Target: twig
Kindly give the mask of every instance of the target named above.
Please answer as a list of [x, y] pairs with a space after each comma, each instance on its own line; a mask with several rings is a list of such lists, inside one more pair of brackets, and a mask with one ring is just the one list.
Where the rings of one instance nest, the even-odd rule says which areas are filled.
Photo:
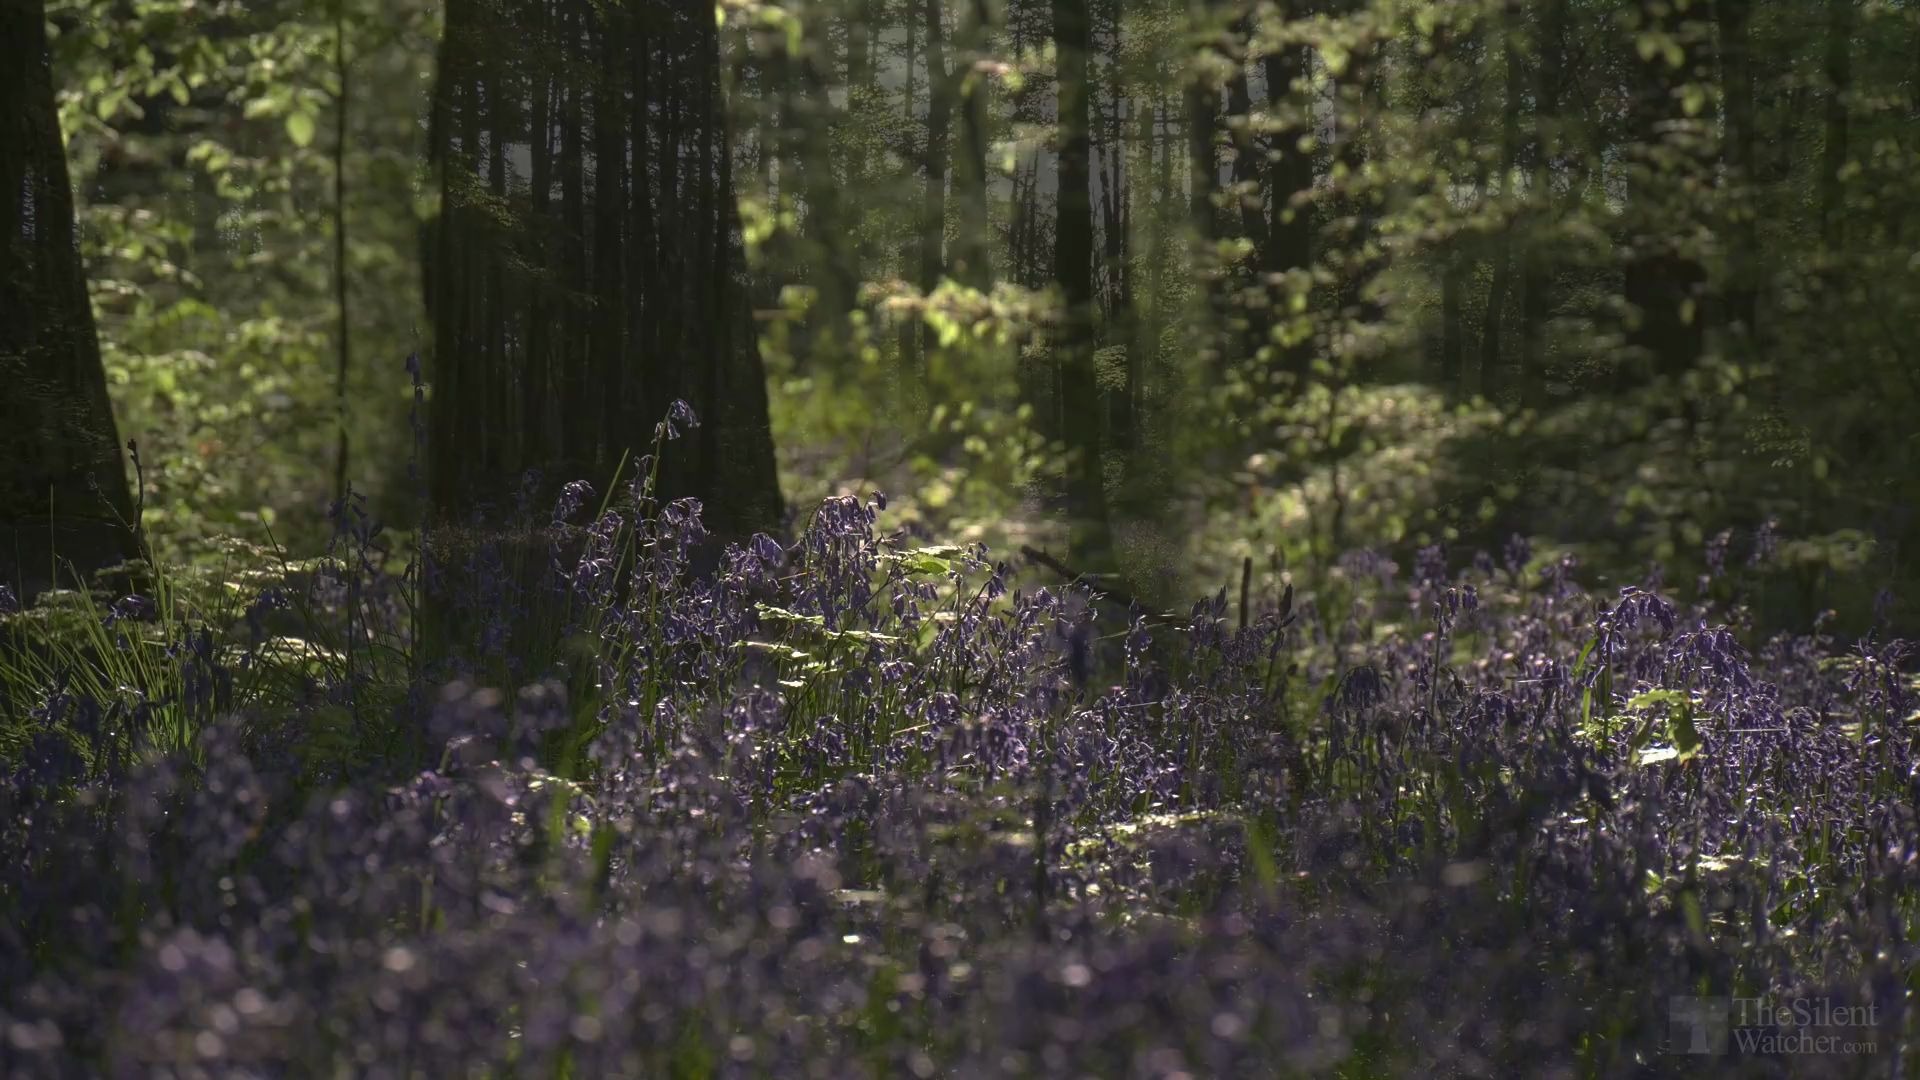
[[1252, 559], [1250, 555], [1243, 557], [1242, 575], [1239, 594], [1239, 629], [1244, 632], [1247, 628], [1249, 619], [1249, 594], [1252, 564]]
[[1116, 587], [1092, 584], [1088, 575], [1074, 570], [1046, 552], [1024, 544], [1019, 551], [1024, 557], [1068, 579], [1068, 585], [1085, 584], [1095, 597], [1103, 598], [1139, 613], [1150, 622], [1159, 624], [1185, 626], [1190, 624], [1191, 620], [1170, 612], [1150, 612], [1134, 595]]

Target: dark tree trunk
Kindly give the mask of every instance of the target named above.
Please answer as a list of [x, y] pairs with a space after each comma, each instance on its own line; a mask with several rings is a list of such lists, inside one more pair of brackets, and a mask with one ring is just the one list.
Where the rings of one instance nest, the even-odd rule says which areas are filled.
[[626, 338], [631, 329], [623, 313], [626, 304], [624, 230], [631, 217], [626, 182], [627, 131], [631, 125], [625, 100], [627, 78], [622, 70], [625, 39], [633, 35], [620, 10], [608, 8], [600, 12], [597, 43], [601, 62], [593, 85], [594, 165], [592, 256], [592, 291], [594, 296], [592, 384], [601, 415], [596, 426], [604, 442], [609, 432], [618, 432], [631, 407], [623, 390], [627, 379]]
[[966, 285], [985, 290], [991, 283], [991, 249], [987, 190], [987, 159], [990, 81], [978, 62], [986, 58], [991, 30], [988, 0], [966, 0], [955, 77], [960, 83], [960, 115], [961, 135], [955, 156], [954, 187], [960, 210], [954, 260], [956, 278]]
[[1718, 22], [1722, 90], [1725, 114], [1725, 132], [1722, 153], [1732, 221], [1729, 233], [1725, 320], [1732, 332], [1754, 341], [1757, 330], [1757, 283], [1753, 264], [1757, 254], [1756, 209], [1753, 205], [1755, 149], [1754, 92], [1750, 42], [1750, 0], [1716, 0], [1715, 11]]
[[1212, 54], [1219, 52], [1217, 36], [1222, 30], [1216, 23], [1216, 0], [1187, 0], [1189, 30], [1200, 38], [1196, 62], [1188, 64], [1182, 100], [1186, 117], [1188, 196], [1187, 214], [1191, 237], [1190, 264], [1196, 277], [1195, 288], [1199, 294], [1193, 340], [1202, 367], [1215, 382], [1223, 381], [1232, 351], [1225, 338], [1228, 292], [1216, 243], [1221, 238], [1218, 199], [1221, 192], [1219, 151], [1221, 94], [1211, 81]]
[[[922, 376], [921, 358], [919, 352], [919, 319], [901, 320], [899, 328], [900, 367], [897, 382], [902, 403], [911, 401]], [[904, 120], [909, 131], [917, 123], [915, 70], [917, 17], [914, 8], [915, 0], [903, 0], [902, 19], [904, 38]], [[918, 271], [918, 229], [910, 231], [901, 251], [901, 277], [906, 280], [915, 277]]]
[[1535, 77], [1535, 107], [1531, 193], [1535, 226], [1528, 230], [1522, 300], [1522, 346], [1519, 377], [1522, 404], [1532, 406], [1544, 401], [1546, 358], [1546, 322], [1551, 309], [1556, 266], [1551, 247], [1556, 218], [1552, 165], [1557, 148], [1560, 84], [1565, 51], [1566, 0], [1545, 0], [1538, 22]]
[[1524, 81], [1519, 44], [1520, 12], [1517, 4], [1509, 3], [1498, 28], [1502, 36], [1505, 71], [1505, 98], [1502, 107], [1499, 189], [1507, 219], [1494, 238], [1491, 279], [1483, 324], [1480, 355], [1481, 391], [1496, 400], [1502, 392], [1503, 333], [1511, 283], [1514, 218], [1517, 211], [1516, 171], [1520, 138], [1520, 112], [1523, 107]]
[[1062, 292], [1065, 311], [1055, 339], [1055, 362], [1058, 373], [1060, 430], [1070, 458], [1063, 488], [1065, 510], [1072, 532], [1072, 552], [1082, 565], [1102, 565], [1109, 556], [1101, 448], [1101, 416], [1094, 358], [1092, 266], [1093, 250], [1093, 212], [1091, 196], [1089, 60], [1091, 29], [1086, 0], [1052, 0], [1053, 30], [1058, 66], [1058, 221], [1055, 234], [1054, 276]]
[[[1308, 208], [1298, 203], [1311, 193], [1314, 178], [1312, 154], [1300, 148], [1300, 140], [1308, 134], [1304, 95], [1295, 93], [1294, 83], [1308, 76], [1309, 53], [1305, 46], [1291, 45], [1264, 58], [1263, 63], [1269, 109], [1277, 112], [1285, 109], [1289, 120], [1273, 137], [1273, 156], [1268, 163], [1269, 209], [1270, 218], [1266, 232], [1267, 242], [1262, 252], [1262, 268], [1271, 273], [1309, 266], [1311, 260], [1312, 218]], [[1297, 17], [1302, 0], [1290, 0], [1285, 7], [1290, 17]]]
[[[1255, 245], [1256, 252], [1269, 246], [1266, 236], [1267, 229], [1259, 188], [1262, 151], [1251, 129], [1252, 105], [1246, 66], [1236, 62], [1235, 73], [1228, 83], [1227, 104], [1233, 150], [1232, 173], [1241, 234]], [[1234, 25], [1235, 42], [1243, 47], [1251, 32], [1251, 21], [1244, 17]]]
[[[510, 0], [502, 8], [455, 0], [449, 5], [431, 140], [444, 209], [428, 230], [428, 304], [436, 330], [430, 464], [434, 502], [441, 516], [464, 516], [476, 503], [506, 509], [528, 469], [541, 472], [543, 497], [573, 478], [604, 487], [623, 456], [644, 453], [667, 402], [685, 398], [704, 422], [701, 432], [670, 447], [661, 471], [665, 497], [698, 496], [710, 526], [723, 536], [779, 526], [781, 513], [762, 370], [746, 303], [712, 9], [689, 0], [654, 0], [605, 10], [566, 0], [551, 15], [542, 0]], [[531, 161], [531, 195], [505, 175], [515, 161]], [[558, 229], [547, 213], [550, 183], [561, 189]], [[534, 400], [495, 405], [509, 386]], [[559, 160], [550, 156], [549, 125], [558, 120]]]
[[1822, 243], [1831, 251], [1838, 251], [1844, 239], [1843, 185], [1841, 175], [1849, 153], [1850, 115], [1847, 98], [1852, 85], [1852, 40], [1855, 0], [1827, 0], [1826, 48], [1824, 66], [1827, 89], [1824, 124], [1825, 136], [1819, 187], [1819, 217]]
[[954, 83], [945, 58], [941, 3], [937, 0], [925, 0], [923, 12], [925, 22], [929, 104], [928, 112], [924, 194], [920, 227], [920, 287], [930, 292], [946, 273], [945, 236], [946, 194], [950, 156], [949, 142]]
[[24, 603], [52, 584], [72, 584], [68, 569], [84, 574], [137, 555], [134, 511], [110, 403], [75, 230], [73, 201], [55, 105], [43, 6], [38, 0], [0, 0], [0, 384], [0, 581]]
[[[550, 238], [556, 226], [551, 217], [553, 98], [554, 81], [544, 59], [551, 47], [551, 0], [535, 0], [534, 24], [531, 37], [535, 67], [529, 74], [531, 82], [530, 161], [530, 225], [521, 238], [527, 264], [543, 270], [550, 265], [552, 251]], [[524, 454], [544, 453], [543, 445], [524, 445], [534, 434], [550, 430], [553, 403], [550, 376], [552, 361], [549, 354], [552, 283], [538, 272], [527, 281], [526, 357], [514, 386], [520, 395], [521, 414], [519, 420]]]
[[876, 77], [876, 67], [872, 59], [872, 34], [878, 19], [878, 4], [871, 0], [853, 0], [847, 7], [846, 30], [847, 43], [846, 72], [850, 98], [855, 91], [871, 88]]
[[1647, 25], [1672, 35], [1681, 43], [1683, 60], [1677, 71], [1658, 53], [1637, 62], [1629, 118], [1641, 163], [1629, 182], [1630, 254], [1624, 273], [1623, 297], [1636, 314], [1627, 336], [1630, 353], [1621, 369], [1619, 383], [1627, 387], [1640, 380], [1636, 366], [1651, 365], [1646, 374], [1677, 375], [1690, 368], [1703, 351], [1703, 326], [1698, 305], [1706, 274], [1700, 263], [1681, 247], [1679, 191], [1685, 179], [1673, 172], [1698, 169], [1689, 145], [1664, 146], [1667, 125], [1683, 120], [1675, 87], [1698, 77], [1700, 22], [1697, 7], [1688, 14], [1672, 13], [1665, 4], [1648, 2]]
[[[1274, 136], [1266, 174], [1268, 220], [1260, 253], [1261, 269], [1269, 275], [1310, 268], [1312, 261], [1313, 225], [1312, 208], [1308, 203], [1314, 184], [1314, 156], [1300, 147], [1301, 140], [1308, 134], [1306, 94], [1294, 91], [1296, 81], [1307, 78], [1310, 57], [1305, 45], [1291, 45], [1264, 58], [1263, 64], [1269, 110], [1286, 115], [1288, 119]], [[1305, 378], [1312, 351], [1303, 343], [1285, 350], [1284, 368], [1298, 378]], [[1305, 0], [1287, 0], [1282, 9], [1289, 19], [1302, 17]]]
[[[1215, 200], [1219, 192], [1219, 166], [1216, 139], [1219, 121], [1220, 95], [1197, 66], [1188, 75], [1185, 97], [1188, 125], [1189, 217], [1198, 241], [1206, 246], [1218, 237]], [[1190, 16], [1195, 29], [1212, 33], [1210, 0], [1189, 0]], [[1202, 46], [1202, 53], [1215, 51], [1211, 43]]]
[[1465, 391], [1465, 334], [1463, 317], [1466, 265], [1467, 260], [1456, 241], [1448, 241], [1442, 256], [1444, 261], [1441, 280], [1442, 306], [1441, 377], [1446, 387], [1457, 394]]
[[[1337, 102], [1333, 146], [1333, 162], [1355, 189], [1336, 193], [1340, 214], [1348, 222], [1338, 240], [1347, 257], [1339, 292], [1343, 315], [1364, 324], [1378, 324], [1385, 317], [1370, 287], [1385, 267], [1386, 251], [1374, 242], [1382, 209], [1382, 193], [1364, 178], [1369, 155], [1379, 152], [1376, 135], [1378, 117], [1385, 109], [1382, 42], [1378, 38], [1357, 43], [1344, 72], [1335, 79], [1334, 95]], [[1351, 12], [1364, 9], [1361, 0], [1347, 0], [1346, 9]]]
[[807, 19], [809, 46], [797, 62], [801, 86], [787, 89], [786, 99], [798, 107], [787, 126], [791, 149], [785, 161], [800, 170], [809, 276], [819, 292], [809, 327], [830, 352], [836, 352], [848, 342], [849, 317], [856, 304], [861, 273], [857, 247], [852, 241], [859, 225], [848, 212], [832, 153], [836, 112], [830, 92], [830, 76], [835, 66], [828, 55], [827, 24], [821, 19]]

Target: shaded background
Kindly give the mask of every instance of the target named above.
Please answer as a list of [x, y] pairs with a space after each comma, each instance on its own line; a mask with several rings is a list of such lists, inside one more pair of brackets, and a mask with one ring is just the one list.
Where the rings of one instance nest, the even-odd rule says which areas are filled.
[[[1702, 569], [1723, 529], [1763, 538], [1750, 585], [1763, 623], [1799, 625], [1826, 606], [1905, 619], [1914, 521], [1914, 157], [1920, 94], [1920, 8], [1856, 0], [1190, 3], [1114, 0], [724, 4], [521, 2], [254, 4], [51, 2], [43, 12], [100, 357], [119, 430], [144, 456], [133, 494], [158, 555], [193, 561], [219, 533], [313, 550], [347, 481], [394, 525], [547, 503], [572, 478], [604, 486], [677, 397], [714, 421], [666, 465], [668, 490], [702, 495], [723, 533], [788, 527], [824, 494], [886, 489], [898, 518], [946, 538], [1035, 545], [1162, 600], [1236, 579], [1245, 557], [1268, 579], [1351, 547], [1496, 546], [1514, 532], [1583, 554], [1588, 574], [1636, 579], [1651, 560], [1682, 581]], [[415, 447], [406, 356], [419, 352], [430, 399], [426, 439]], [[37, 495], [17, 495], [16, 521], [45, 517]]]

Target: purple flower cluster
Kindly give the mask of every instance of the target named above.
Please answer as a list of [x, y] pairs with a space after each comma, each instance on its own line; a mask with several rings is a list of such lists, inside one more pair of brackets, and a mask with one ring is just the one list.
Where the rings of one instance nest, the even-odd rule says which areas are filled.
[[[463, 677], [381, 695], [379, 662], [319, 668], [315, 695], [275, 699], [232, 657], [257, 655], [273, 593], [248, 609], [249, 640], [230, 650], [201, 630], [172, 648], [190, 744], [143, 742], [127, 701], [94, 701], [57, 682], [7, 724], [0, 762], [0, 1060], [9, 1074], [700, 1075], [1638, 1075], [1674, 1061], [1695, 1072], [1758, 1076], [1781, 1061], [1666, 1057], [1675, 996], [1830, 999], [1872, 1013], [1872, 1054], [1821, 1061], [1820, 1070], [1885, 1073], [1920, 1048], [1910, 989], [1920, 931], [1920, 775], [1911, 651], [1901, 642], [1838, 642], [1823, 631], [1750, 643], [1711, 609], [1638, 588], [1589, 597], [1562, 561], [1529, 582], [1524, 542], [1452, 574], [1437, 548], [1418, 553], [1411, 583], [1380, 555], [1343, 559], [1339, 594], [1305, 585], [1232, 618], [1224, 591], [1157, 623], [972, 547], [918, 547], [879, 530], [884, 499], [830, 498], [792, 546], [758, 535], [710, 559], [697, 501], [654, 502], [649, 460], [623, 498], [582, 525], [591, 489], [562, 489], [542, 588], [564, 600], [548, 662], [490, 686], [487, 653], [521, 645], [529, 631], [467, 641]], [[339, 604], [367, 595], [378, 560], [339, 557]], [[348, 545], [364, 550], [379, 534], [348, 502], [339, 517]], [[379, 606], [358, 605], [360, 647], [392, 639]], [[378, 742], [373, 702], [409, 737]], [[315, 773], [315, 756], [359, 764]]]

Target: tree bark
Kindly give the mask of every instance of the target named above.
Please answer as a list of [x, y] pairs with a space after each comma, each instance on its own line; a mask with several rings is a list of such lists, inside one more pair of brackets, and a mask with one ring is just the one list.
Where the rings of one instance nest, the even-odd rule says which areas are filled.
[[1649, 2], [1645, 11], [1648, 25], [1680, 39], [1683, 59], [1676, 71], [1659, 52], [1636, 63], [1628, 118], [1642, 162], [1629, 181], [1630, 251], [1623, 282], [1624, 300], [1637, 313], [1626, 337], [1630, 352], [1618, 374], [1621, 389], [1640, 381], [1639, 365], [1650, 365], [1645, 374], [1675, 376], [1690, 368], [1704, 350], [1703, 326], [1697, 304], [1706, 273], [1697, 260], [1681, 248], [1675, 203], [1684, 178], [1668, 175], [1671, 169], [1690, 170], [1697, 167], [1683, 147], [1666, 145], [1665, 125], [1683, 119], [1677, 108], [1676, 86], [1695, 77], [1694, 65], [1698, 62], [1698, 8], [1687, 14], [1670, 12], [1664, 3]]
[[1063, 490], [1065, 511], [1071, 531], [1071, 547], [1079, 565], [1103, 566], [1109, 556], [1101, 444], [1099, 393], [1095, 371], [1092, 285], [1093, 213], [1091, 196], [1089, 58], [1092, 35], [1086, 0], [1052, 0], [1053, 30], [1058, 68], [1058, 222], [1055, 233], [1054, 276], [1062, 293], [1064, 312], [1055, 340], [1055, 360], [1061, 392], [1059, 401], [1060, 427], [1069, 457]]
[[[1219, 169], [1216, 139], [1219, 121], [1220, 96], [1200, 67], [1188, 72], [1185, 99], [1188, 124], [1189, 218], [1198, 242], [1208, 246], [1218, 237], [1215, 200], [1219, 192]], [[1196, 31], [1212, 32], [1210, 0], [1189, 0], [1190, 20]], [[1210, 43], [1201, 46], [1202, 55], [1214, 51]]]
[[76, 236], [73, 199], [55, 104], [43, 5], [37, 0], [0, 0], [0, 351], [0, 540], [0, 581], [24, 603], [49, 586], [74, 584], [70, 569], [82, 575], [138, 555], [137, 529]]
[[[1314, 158], [1300, 143], [1311, 133], [1304, 119], [1309, 114], [1304, 94], [1296, 93], [1295, 84], [1309, 75], [1310, 54], [1304, 45], [1292, 44], [1264, 58], [1263, 64], [1269, 110], [1287, 115], [1288, 121], [1274, 134], [1266, 174], [1268, 220], [1260, 253], [1261, 269], [1270, 276], [1311, 268], [1313, 257], [1313, 213], [1308, 202], [1314, 187]], [[1312, 350], [1303, 342], [1284, 350], [1283, 368], [1297, 379], [1306, 377]], [[1289, 21], [1304, 15], [1305, 0], [1285, 0], [1280, 10]]]
[[[554, 18], [541, 0], [511, 0], [490, 10], [470, 0], [453, 0], [448, 9], [430, 151], [439, 176], [443, 213], [428, 228], [428, 305], [436, 330], [430, 422], [432, 494], [439, 515], [464, 518], [475, 505], [510, 506], [528, 469], [541, 472], [544, 497], [575, 478], [603, 487], [622, 460], [644, 454], [668, 402], [684, 398], [702, 419], [701, 432], [670, 447], [662, 464], [662, 496], [701, 498], [709, 527], [722, 536], [779, 527], [781, 514], [764, 382], [746, 297], [727, 127], [719, 92], [718, 40], [711, 7], [688, 0], [650, 0], [603, 12], [577, 0], [561, 0]], [[531, 159], [532, 194], [505, 175], [512, 162]], [[560, 188], [559, 229], [546, 213], [549, 183]], [[558, 161], [547, 152], [550, 114], [560, 128]], [[496, 408], [509, 387], [534, 400]], [[552, 259], [526, 259], [526, 252], [552, 252]]]
[[1827, 0], [1827, 30], [1824, 69], [1827, 85], [1824, 123], [1825, 135], [1819, 189], [1819, 214], [1821, 241], [1829, 251], [1838, 251], [1844, 242], [1845, 226], [1842, 204], [1843, 186], [1841, 174], [1849, 154], [1850, 114], [1847, 98], [1852, 88], [1852, 39], [1855, 0]]
[[1722, 153], [1728, 196], [1727, 212], [1733, 217], [1729, 231], [1727, 282], [1725, 300], [1725, 321], [1735, 334], [1752, 341], [1757, 337], [1757, 285], [1753, 263], [1757, 254], [1756, 209], [1753, 205], [1755, 150], [1754, 91], [1750, 41], [1750, 0], [1716, 0], [1715, 9], [1718, 25], [1725, 132]]
[[1522, 346], [1519, 377], [1522, 405], [1537, 406], [1544, 401], [1546, 358], [1546, 323], [1553, 301], [1553, 289], [1556, 266], [1552, 246], [1556, 218], [1552, 165], [1557, 149], [1557, 129], [1560, 119], [1560, 83], [1565, 52], [1566, 0], [1545, 0], [1538, 22], [1535, 77], [1535, 105], [1531, 194], [1535, 226], [1528, 230], [1522, 303]]
[[925, 25], [929, 99], [924, 189], [920, 230], [920, 286], [929, 293], [946, 273], [945, 242], [946, 193], [950, 160], [949, 144], [954, 82], [945, 58], [943, 18], [940, 0], [925, 0], [923, 11]]
[[[1236, 61], [1234, 74], [1228, 82], [1227, 113], [1231, 120], [1230, 132], [1234, 153], [1232, 169], [1240, 228], [1243, 235], [1254, 244], [1256, 252], [1268, 247], [1266, 222], [1258, 189], [1262, 151], [1251, 129], [1252, 104], [1246, 65]], [[1243, 47], [1251, 35], [1251, 20], [1245, 17], [1235, 22], [1234, 33], [1236, 43]]]
[[1511, 284], [1513, 234], [1518, 201], [1516, 172], [1520, 138], [1520, 112], [1523, 107], [1524, 83], [1518, 36], [1520, 29], [1519, 4], [1508, 2], [1499, 29], [1502, 36], [1505, 73], [1505, 99], [1502, 104], [1500, 172], [1497, 178], [1505, 219], [1495, 238], [1492, 268], [1480, 350], [1481, 390], [1491, 398], [1499, 396], [1501, 384], [1505, 316]]
[[1441, 284], [1442, 306], [1441, 376], [1448, 389], [1456, 393], [1465, 392], [1465, 332], [1463, 319], [1466, 265], [1466, 256], [1460, 251], [1458, 242], [1449, 240], [1442, 254], [1443, 263]]
[[987, 189], [987, 158], [990, 82], [981, 64], [987, 57], [991, 31], [988, 0], [966, 0], [960, 37], [955, 78], [960, 84], [960, 112], [961, 136], [955, 157], [954, 190], [960, 207], [954, 264], [956, 279], [974, 288], [985, 289], [991, 284], [991, 245]]

